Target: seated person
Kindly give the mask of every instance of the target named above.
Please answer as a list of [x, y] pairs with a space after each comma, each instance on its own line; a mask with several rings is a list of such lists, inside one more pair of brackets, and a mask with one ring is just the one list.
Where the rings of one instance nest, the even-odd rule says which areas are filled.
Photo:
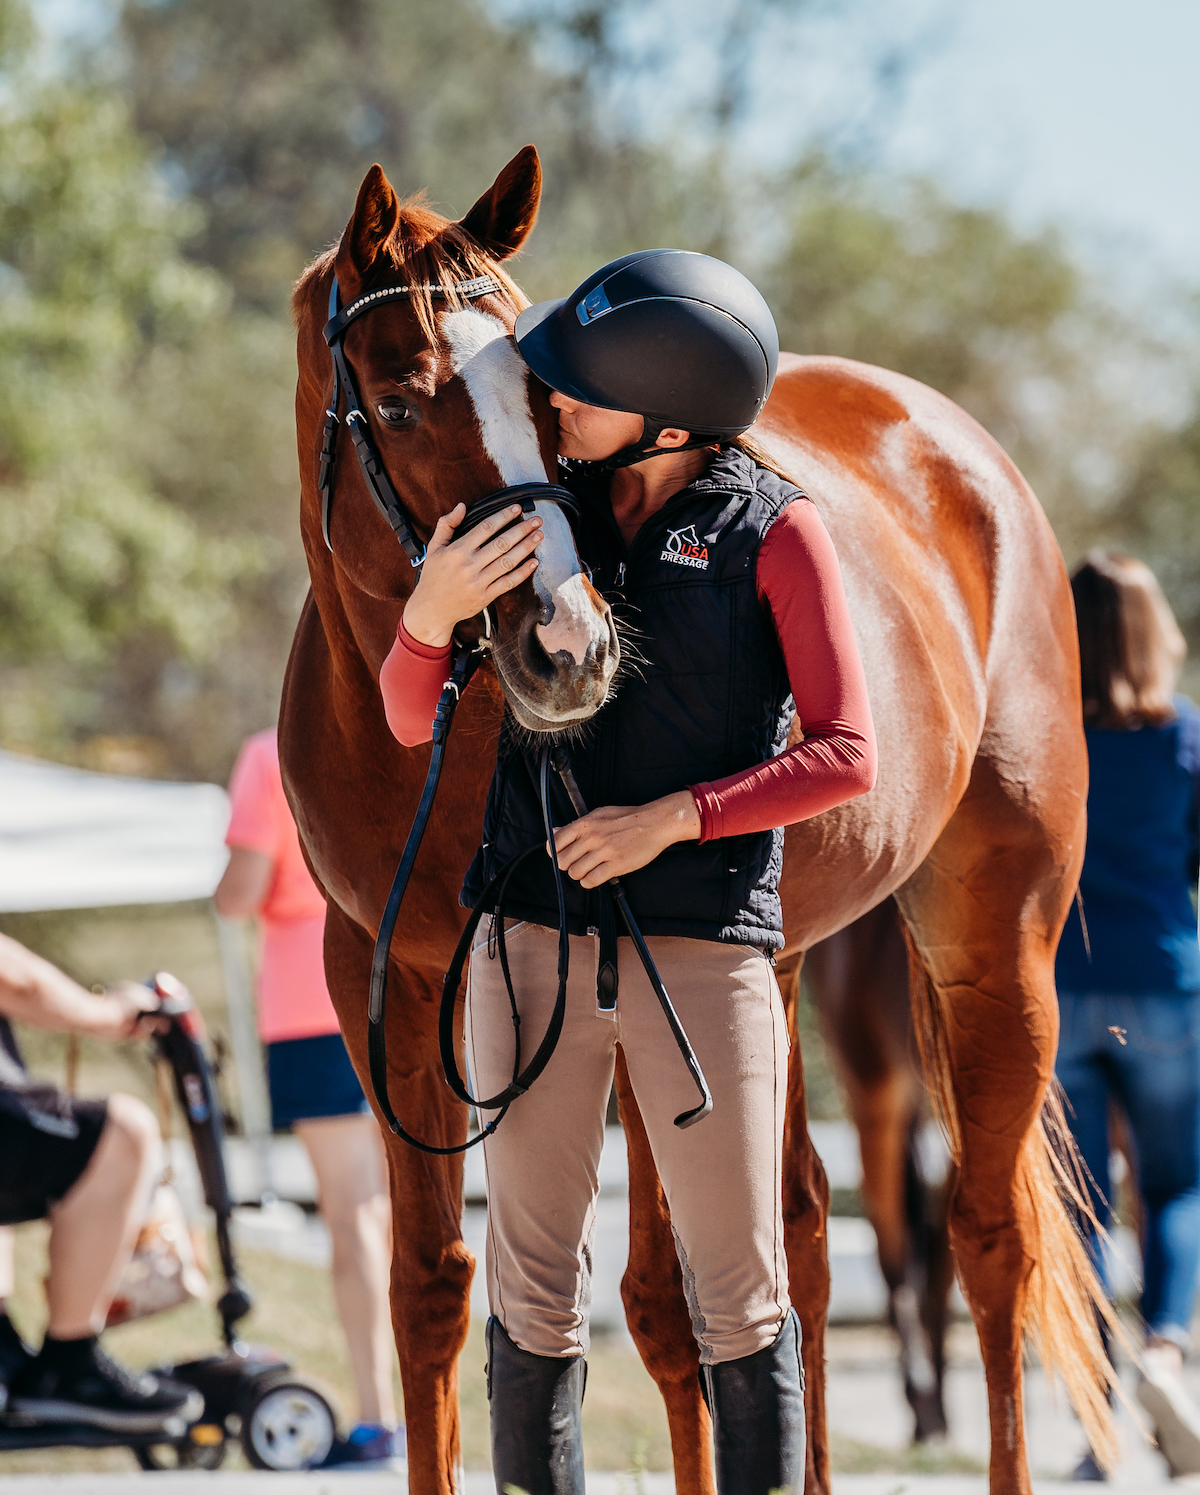
[[[107, 1356], [97, 1342], [113, 1295], [131, 1255], [161, 1160], [161, 1142], [155, 1117], [140, 1100], [117, 1093], [104, 1100], [82, 1100], [30, 1077], [22, 1065], [8, 1020], [113, 1040], [143, 1036], [153, 1029], [154, 994], [144, 986], [125, 981], [102, 995], [92, 994], [10, 938], [0, 935], [0, 1227], [48, 1217], [50, 1223], [48, 1297], [49, 1321], [40, 1353], [26, 1349], [7, 1314], [4, 1300], [13, 1284], [0, 1278], [0, 1387], [7, 1381], [9, 1413], [41, 1422], [81, 1422], [116, 1431], [157, 1431], [170, 1417], [193, 1421], [204, 1409], [198, 1392], [160, 1375], [131, 1373]], [[0, 1274], [10, 1270], [11, 1252], [0, 1250]]]

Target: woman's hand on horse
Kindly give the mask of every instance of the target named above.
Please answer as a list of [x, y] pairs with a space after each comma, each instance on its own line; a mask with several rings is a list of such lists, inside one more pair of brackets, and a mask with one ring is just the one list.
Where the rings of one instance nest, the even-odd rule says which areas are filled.
[[554, 832], [559, 866], [586, 888], [596, 888], [614, 877], [620, 877], [647, 865], [670, 844], [687, 840], [698, 840], [702, 830], [700, 815], [691, 792], [685, 789], [639, 807], [612, 806], [599, 808]]
[[533, 574], [539, 562], [535, 551], [543, 539], [541, 518], [533, 514], [518, 520], [522, 509], [518, 503], [489, 518], [457, 540], [453, 533], [466, 517], [466, 506], [460, 503], [436, 524], [416, 586], [404, 610], [404, 627], [415, 640], [432, 647], [446, 647], [451, 641], [454, 627], [461, 621], [475, 616], [497, 597], [514, 588]]

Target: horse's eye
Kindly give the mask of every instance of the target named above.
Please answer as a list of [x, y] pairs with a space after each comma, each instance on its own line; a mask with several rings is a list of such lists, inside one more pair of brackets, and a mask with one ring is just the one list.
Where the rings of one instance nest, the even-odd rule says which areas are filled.
[[377, 406], [377, 411], [381, 419], [389, 425], [401, 425], [409, 419], [410, 413], [408, 407], [397, 402], [386, 402]]

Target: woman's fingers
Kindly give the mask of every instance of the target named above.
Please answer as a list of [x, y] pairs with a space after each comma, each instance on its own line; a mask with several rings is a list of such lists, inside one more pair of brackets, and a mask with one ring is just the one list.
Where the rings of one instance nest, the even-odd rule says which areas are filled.
[[461, 524], [466, 514], [466, 505], [460, 502], [448, 513], [439, 518], [427, 548], [427, 554], [443, 549], [453, 541], [455, 528]]
[[476, 548], [474, 558], [481, 568], [480, 574], [484, 575], [498, 567], [502, 571], [510, 569], [516, 560], [524, 557], [542, 538], [541, 519], [535, 517], [520, 524], [514, 525], [484, 542]]
[[522, 512], [520, 504], [514, 504], [481, 522], [462, 537], [464, 544], [463, 548], [477, 554], [504, 537], [500, 532], [510, 532], [510, 526], [519, 532], [520, 526], [514, 526], [514, 521]]
[[566, 870], [573, 879], [589, 886], [595, 886], [609, 879], [617, 871], [616, 867], [611, 865], [612, 861], [607, 848], [597, 848], [583, 854]]
[[[530, 528], [516, 535], [499, 554], [493, 554], [490, 546], [479, 554], [480, 568], [477, 574], [481, 580], [488, 582], [507, 573], [533, 553], [545, 538], [540, 529]], [[499, 539], [505, 537], [498, 537], [491, 545], [499, 544]]]
[[534, 555], [514, 566], [513, 569], [497, 577], [488, 584], [484, 596], [488, 603], [505, 593], [513, 590], [536, 571], [539, 559]]

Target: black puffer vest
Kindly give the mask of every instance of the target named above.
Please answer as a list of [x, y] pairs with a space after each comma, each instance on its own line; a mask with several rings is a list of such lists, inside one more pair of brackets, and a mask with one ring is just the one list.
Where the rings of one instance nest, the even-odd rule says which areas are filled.
[[[576, 534], [579, 552], [623, 627], [623, 647], [631, 657], [615, 694], [566, 750], [588, 807], [640, 804], [753, 766], [783, 751], [794, 710], [782, 652], [756, 593], [756, 558], [764, 533], [787, 503], [804, 495], [733, 447], [723, 449], [704, 476], [673, 497], [639, 532], [628, 551], [613, 518], [608, 498], [608, 476], [575, 475], [567, 480], [583, 507]], [[700, 843], [677, 843], [622, 881], [643, 933], [747, 944], [769, 952], [783, 947], [782, 920], [778, 890], [784, 834], [776, 830]], [[539, 753], [506, 716], [485, 816], [483, 844], [467, 873], [461, 901], [474, 908], [493, 874], [520, 851], [545, 840], [537, 785]], [[505, 915], [557, 928], [557, 905], [549, 860], [531, 858], [509, 884]], [[599, 896], [565, 877], [569, 930], [580, 935], [599, 926]], [[555, 825], [575, 818], [557, 776], [551, 775], [551, 802]]]

